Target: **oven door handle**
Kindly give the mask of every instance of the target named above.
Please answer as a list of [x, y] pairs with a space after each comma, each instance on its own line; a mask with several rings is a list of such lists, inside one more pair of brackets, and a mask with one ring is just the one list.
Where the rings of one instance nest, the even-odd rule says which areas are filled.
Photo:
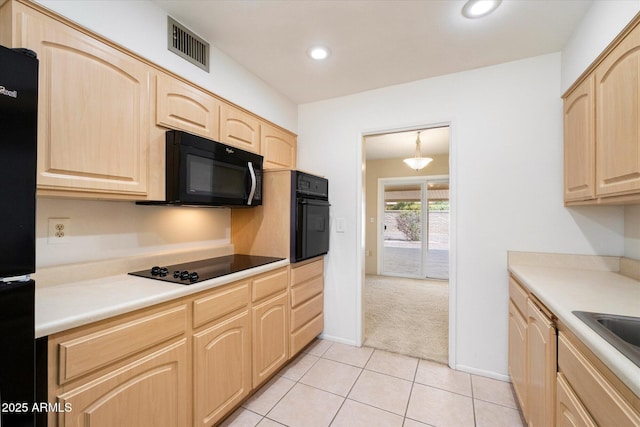
[[327, 201], [311, 199], [299, 199], [299, 203], [303, 205], [328, 206], [327, 207], [331, 206], [331, 204]]
[[248, 166], [251, 178], [251, 187], [248, 198], [247, 205], [251, 205], [252, 204], [255, 193], [257, 183], [256, 178], [255, 172], [253, 167], [252, 162], [248, 162]]

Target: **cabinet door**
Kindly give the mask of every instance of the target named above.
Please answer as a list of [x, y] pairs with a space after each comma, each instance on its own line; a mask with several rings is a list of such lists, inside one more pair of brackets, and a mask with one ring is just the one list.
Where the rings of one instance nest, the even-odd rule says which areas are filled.
[[516, 307], [514, 303], [510, 299], [509, 303], [508, 356], [509, 370], [514, 388], [524, 414], [528, 414], [527, 409], [527, 333], [527, 322], [525, 318]]
[[556, 420], [556, 427], [597, 427], [591, 418], [565, 379], [563, 374], [559, 373], [557, 377]]
[[252, 383], [251, 372], [251, 341], [249, 312], [245, 311], [225, 321], [221, 322], [194, 335], [194, 373], [194, 382], [195, 426], [212, 426], [247, 396], [251, 390]]
[[145, 195], [147, 190], [149, 131], [149, 86], [151, 71], [146, 65], [103, 43], [65, 25], [25, 8], [16, 18], [22, 29], [20, 44], [36, 52], [40, 61], [39, 91], [38, 162], [38, 189], [87, 192], [98, 198], [97, 193], [108, 194]]
[[588, 200], [594, 198], [595, 193], [594, 188], [595, 183], [594, 106], [593, 91], [594, 79], [592, 75], [580, 84], [564, 101], [564, 180], [565, 184], [564, 201]]
[[556, 375], [556, 356], [557, 352], [556, 331], [553, 323], [530, 299], [528, 303], [527, 325], [528, 347], [528, 375], [527, 382], [528, 386], [527, 395], [527, 419], [529, 427], [544, 427], [553, 425], [555, 416], [554, 411]]
[[58, 414], [58, 425], [68, 427], [110, 426], [127, 427], [182, 427], [190, 424], [189, 411], [190, 394], [187, 378], [187, 342], [184, 338], [179, 341], [147, 356], [141, 358], [122, 368], [105, 375], [87, 384], [66, 392], [58, 397], [59, 406], [70, 411]]
[[218, 140], [218, 102], [215, 98], [193, 86], [165, 74], [158, 73], [156, 86], [157, 94], [156, 124], [169, 128], [181, 130], [215, 140]]
[[264, 157], [264, 169], [295, 169], [296, 165], [296, 141], [294, 136], [267, 124], [263, 123], [261, 126], [261, 152]]
[[640, 128], [639, 123], [640, 79], [640, 27], [636, 27], [603, 61], [595, 70], [596, 88], [596, 194], [601, 195], [622, 194], [640, 191]]
[[572, 391], [584, 406], [595, 423], [600, 426], [631, 427], [640, 426], [640, 400], [630, 389], [625, 389], [623, 384], [615, 384], [610, 381], [614, 379], [619, 382], [613, 373], [607, 376], [599, 369], [607, 369], [606, 365], [597, 368], [592, 361], [600, 362], [595, 355], [585, 353], [589, 349], [585, 346], [580, 350], [573, 341], [575, 338], [561, 332], [558, 338], [558, 369], [571, 387]]
[[289, 335], [288, 295], [286, 292], [253, 307], [253, 387], [256, 387], [278, 370], [288, 359]]
[[237, 147], [244, 150], [258, 153], [260, 150], [260, 123], [258, 119], [232, 106], [225, 104], [221, 104], [220, 111], [220, 142]]

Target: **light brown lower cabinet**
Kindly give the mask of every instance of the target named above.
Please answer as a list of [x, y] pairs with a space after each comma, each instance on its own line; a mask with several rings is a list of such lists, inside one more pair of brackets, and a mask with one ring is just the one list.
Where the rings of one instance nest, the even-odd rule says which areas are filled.
[[189, 365], [189, 343], [185, 333], [187, 326], [187, 306], [182, 302], [162, 305], [58, 334], [49, 337], [49, 402], [58, 404], [63, 411], [49, 413], [48, 426], [82, 426], [179, 427], [191, 424]]
[[513, 385], [523, 413], [529, 427], [544, 427], [553, 426], [555, 416], [556, 352], [556, 329], [550, 315], [527, 291], [515, 278], [510, 277], [509, 282], [510, 295], [509, 308], [509, 369]]
[[201, 426], [208, 426], [219, 420], [251, 393], [251, 355], [250, 314], [247, 310], [238, 315], [214, 325], [194, 335], [194, 373], [194, 386], [195, 424]]
[[253, 388], [257, 387], [267, 380], [281, 367], [288, 361], [289, 328], [288, 323], [289, 316], [288, 293], [284, 292], [273, 298], [267, 300], [253, 307]]
[[557, 349], [555, 324], [531, 298], [528, 302], [527, 327], [528, 361], [527, 376], [528, 389], [527, 394], [527, 420], [530, 427], [545, 427], [553, 425], [555, 417], [554, 411], [555, 401], [556, 369], [556, 359]]
[[580, 403], [596, 425], [622, 427], [640, 426], [640, 398], [630, 390], [592, 353], [568, 331], [561, 331], [558, 338], [558, 371], [566, 381], [568, 388]]
[[193, 301], [193, 325], [196, 331], [193, 335], [194, 426], [212, 426], [232, 410], [250, 394], [252, 388], [251, 367], [251, 315], [249, 308], [250, 282], [241, 282], [208, 292]]
[[515, 392], [523, 413], [527, 415], [527, 378], [528, 374], [527, 335], [527, 301], [528, 297], [527, 293], [519, 283], [513, 277], [509, 277], [509, 307], [508, 311], [509, 315], [508, 330], [508, 365], [510, 374]]
[[564, 325], [518, 281], [512, 275], [509, 280], [509, 369], [513, 385], [528, 427], [592, 427], [597, 426], [640, 427], [640, 398], [632, 391]]
[[187, 389], [187, 339], [183, 339], [168, 345], [146, 356], [138, 358], [122, 368], [110, 372], [84, 385], [61, 394], [58, 398], [61, 408], [69, 408], [69, 412], [61, 414], [58, 425], [71, 427], [86, 426], [153, 427], [157, 426], [178, 427], [188, 425], [188, 407], [183, 394]]
[[[216, 425], [262, 384], [274, 375], [290, 358], [290, 338], [289, 267], [283, 267], [236, 282], [175, 300], [48, 336], [48, 402], [57, 403], [62, 412], [48, 414], [49, 427], [63, 426], [175, 427]], [[296, 319], [307, 320], [322, 305], [316, 294], [315, 298], [304, 297], [313, 310], [305, 309], [296, 313]], [[303, 347], [322, 331], [314, 329], [314, 334], [306, 337]]]
[[292, 265], [291, 272], [291, 325], [290, 352], [292, 357], [299, 352], [317, 336], [322, 332], [324, 325], [323, 309], [324, 297], [323, 289], [324, 285], [324, 259], [320, 257]]
[[558, 373], [557, 378], [556, 403], [556, 427], [595, 427], [597, 426], [590, 416], [573, 391], [562, 373]]

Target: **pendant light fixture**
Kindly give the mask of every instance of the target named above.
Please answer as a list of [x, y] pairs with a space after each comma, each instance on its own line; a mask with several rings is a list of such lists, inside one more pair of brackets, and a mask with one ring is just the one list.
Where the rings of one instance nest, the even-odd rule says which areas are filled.
[[403, 160], [409, 167], [417, 171], [421, 170], [429, 164], [433, 159], [428, 157], [421, 157], [421, 150], [420, 131], [417, 132], [416, 147], [415, 156], [411, 158], [407, 158]]

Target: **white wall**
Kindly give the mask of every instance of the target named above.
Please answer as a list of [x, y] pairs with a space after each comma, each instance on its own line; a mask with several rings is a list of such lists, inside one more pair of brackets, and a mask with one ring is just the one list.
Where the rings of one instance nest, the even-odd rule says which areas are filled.
[[[564, 92], [608, 45], [633, 18], [640, 10], [640, 0], [602, 0], [594, 2], [562, 52], [562, 91]], [[625, 228], [624, 255], [631, 258], [640, 259], [640, 211], [637, 206], [627, 206], [625, 210], [624, 220]]]
[[332, 216], [345, 218], [347, 226], [345, 233], [332, 232], [325, 286], [325, 335], [351, 343], [358, 344], [358, 311], [363, 261], [362, 238], [362, 219], [361, 134], [365, 132], [444, 122], [451, 122], [451, 166], [454, 269], [451, 280], [455, 295], [456, 368], [501, 377], [507, 376], [507, 303], [508, 297], [507, 250], [620, 255], [623, 251], [623, 210], [617, 207], [588, 207], [568, 209], [563, 207], [562, 122], [560, 83], [560, 57], [557, 53], [481, 69], [429, 79], [299, 106], [299, 167], [329, 177]]
[[[230, 217], [228, 209], [201, 209], [137, 206], [133, 203], [43, 199], [39, 198], [37, 209], [37, 267], [143, 254], [197, 248], [220, 244], [228, 244], [230, 240]], [[72, 1], [66, 0], [40, 0], [42, 5], [154, 62], [279, 125], [295, 132], [297, 128], [297, 106], [212, 46], [210, 74], [205, 72], [168, 51], [166, 45], [166, 14], [154, 3], [148, 0], [129, 1], [115, 0]], [[50, 244], [48, 240], [48, 218], [71, 217], [71, 241], [63, 245]]]

